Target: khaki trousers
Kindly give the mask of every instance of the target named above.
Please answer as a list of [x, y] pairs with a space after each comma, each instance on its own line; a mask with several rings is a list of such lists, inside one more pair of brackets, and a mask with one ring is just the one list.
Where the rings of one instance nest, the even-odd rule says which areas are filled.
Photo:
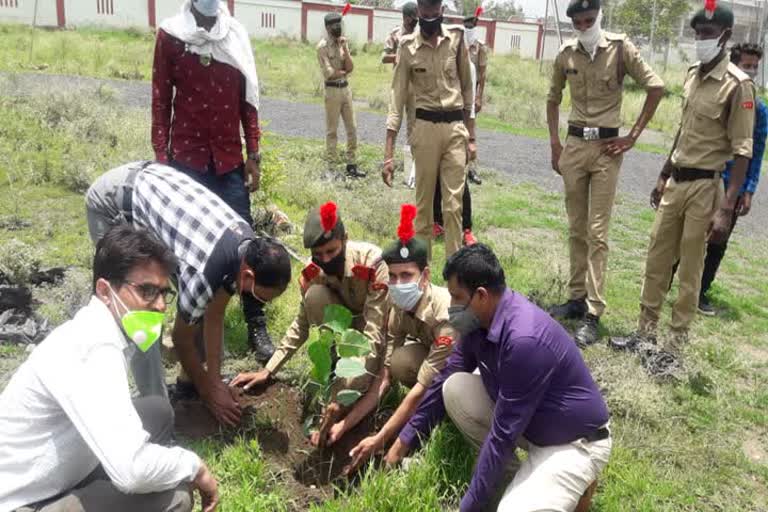
[[716, 178], [677, 183], [672, 177], [668, 181], [659, 206], [652, 229], [641, 296], [641, 311], [637, 328], [643, 333], [653, 333], [657, 326], [662, 306], [668, 290], [674, 264], [679, 256], [679, 293], [672, 312], [671, 327], [673, 331], [687, 331], [695, 316], [699, 297], [708, 231], [722, 196], [721, 176], [717, 173]]
[[412, 388], [417, 382], [418, 374], [423, 363], [430, 350], [421, 343], [411, 343], [395, 349], [392, 354], [390, 370], [393, 380], [402, 384], [407, 387]]
[[440, 183], [442, 198], [442, 208], [445, 232], [445, 252], [446, 258], [460, 249], [462, 242], [461, 218], [467, 154], [468, 132], [463, 122], [436, 123], [415, 119], [411, 139], [411, 145], [416, 168], [416, 192], [417, 214], [415, 221], [415, 228], [417, 235], [428, 242], [430, 260], [431, 250], [433, 215], [433, 202], [436, 184]]
[[335, 162], [338, 158], [337, 146], [338, 140], [337, 131], [340, 117], [342, 118], [347, 137], [347, 164], [356, 164], [357, 136], [357, 127], [353, 107], [351, 90], [349, 86], [342, 88], [325, 86], [326, 135], [326, 146], [327, 158], [329, 162]]
[[[316, 284], [309, 287], [304, 296], [304, 306], [309, 326], [323, 325], [325, 307], [330, 304], [344, 305], [337, 293], [327, 286]], [[364, 393], [370, 385], [374, 376], [378, 374], [380, 358], [372, 354], [368, 356], [359, 358], [365, 364], [368, 374], [350, 379], [337, 379], [332, 386], [331, 394], [332, 398], [340, 391], [344, 389], [353, 389]], [[352, 327], [362, 332], [365, 326], [365, 321], [362, 315], [354, 315]], [[331, 356], [335, 359], [335, 349]]]
[[[486, 509], [501, 512], [534, 512], [545, 511], [572, 512], [589, 486], [597, 480], [599, 474], [608, 462], [612, 444], [611, 437], [601, 441], [591, 442], [581, 439], [568, 444], [543, 447], [535, 445], [522, 438], [516, 444], [528, 452], [528, 458], [522, 463], [515, 457], [507, 463], [505, 487], [500, 490], [503, 494]], [[488, 395], [479, 375], [460, 372], [452, 375], [443, 383], [443, 394], [446, 412], [465, 437], [479, 450], [491, 430], [495, 405]]]
[[570, 299], [580, 299], [586, 297], [590, 314], [602, 316], [606, 306], [604, 292], [608, 251], [608, 233], [615, 197], [618, 178], [623, 156], [614, 157], [602, 154], [602, 141], [587, 141], [569, 135], [559, 163], [565, 187], [566, 207], [569, 223], [569, 240], [570, 270], [569, 289]]

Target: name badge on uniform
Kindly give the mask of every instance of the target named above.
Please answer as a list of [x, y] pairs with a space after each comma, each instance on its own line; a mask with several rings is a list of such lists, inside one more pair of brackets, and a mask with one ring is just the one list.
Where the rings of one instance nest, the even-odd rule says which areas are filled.
[[425, 73], [427, 71], [426, 68], [414, 68], [414, 72], [417, 73]]
[[571, 74], [575, 75], [578, 74], [578, 69], [570, 68], [565, 70], [565, 74], [567, 75]]

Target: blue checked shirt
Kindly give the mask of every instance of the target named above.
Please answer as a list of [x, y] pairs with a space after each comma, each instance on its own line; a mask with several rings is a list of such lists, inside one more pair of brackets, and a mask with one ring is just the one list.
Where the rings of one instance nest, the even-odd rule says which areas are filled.
[[[755, 119], [755, 126], [753, 136], [753, 156], [748, 166], [745, 180], [740, 192], [740, 196], [746, 193], [754, 194], [758, 185], [764, 152], [766, 147], [766, 137], [768, 134], [768, 108], [762, 100], [758, 99], [756, 103], [757, 107]], [[735, 162], [729, 161], [723, 174], [726, 189], [727, 189], [731, 170]]]

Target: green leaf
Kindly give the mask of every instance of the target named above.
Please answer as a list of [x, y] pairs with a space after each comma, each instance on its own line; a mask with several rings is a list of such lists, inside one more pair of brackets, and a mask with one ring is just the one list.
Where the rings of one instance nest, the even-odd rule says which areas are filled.
[[336, 397], [336, 401], [343, 406], [347, 407], [351, 405], [357, 401], [362, 395], [362, 393], [358, 391], [349, 389], [345, 389], [338, 392]]
[[367, 373], [363, 362], [356, 359], [342, 358], [337, 363], [335, 371], [337, 377], [344, 378], [353, 378], [361, 376]]
[[321, 339], [308, 345], [308, 355], [312, 365], [311, 374], [313, 379], [317, 382], [324, 385], [327, 383], [331, 373], [332, 363], [330, 352], [330, 346]]
[[367, 337], [359, 331], [352, 329], [347, 329], [343, 334], [341, 340], [337, 345], [337, 352], [340, 357], [356, 357], [368, 355], [371, 351], [370, 343]]
[[352, 325], [353, 317], [352, 313], [345, 307], [337, 304], [330, 304], [325, 307], [324, 314], [324, 325], [331, 329], [336, 333], [341, 334]]

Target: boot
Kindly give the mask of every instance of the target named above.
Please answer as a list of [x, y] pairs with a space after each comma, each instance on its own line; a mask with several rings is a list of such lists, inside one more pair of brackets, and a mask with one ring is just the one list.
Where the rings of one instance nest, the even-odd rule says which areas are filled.
[[346, 175], [351, 178], [365, 178], [368, 174], [363, 171], [359, 170], [356, 164], [348, 164], [346, 168]]
[[585, 297], [580, 299], [572, 299], [563, 304], [553, 306], [549, 310], [549, 314], [556, 319], [583, 319], [587, 311], [587, 306]]
[[599, 317], [591, 314], [587, 314], [584, 321], [577, 331], [574, 338], [579, 348], [583, 349], [595, 343], [599, 340]]
[[259, 302], [249, 294], [242, 294], [241, 300], [248, 331], [248, 343], [258, 362], [262, 364], [266, 364], [274, 353], [275, 349], [270, 336], [267, 330], [266, 321], [266, 316], [263, 309], [263, 304]]

